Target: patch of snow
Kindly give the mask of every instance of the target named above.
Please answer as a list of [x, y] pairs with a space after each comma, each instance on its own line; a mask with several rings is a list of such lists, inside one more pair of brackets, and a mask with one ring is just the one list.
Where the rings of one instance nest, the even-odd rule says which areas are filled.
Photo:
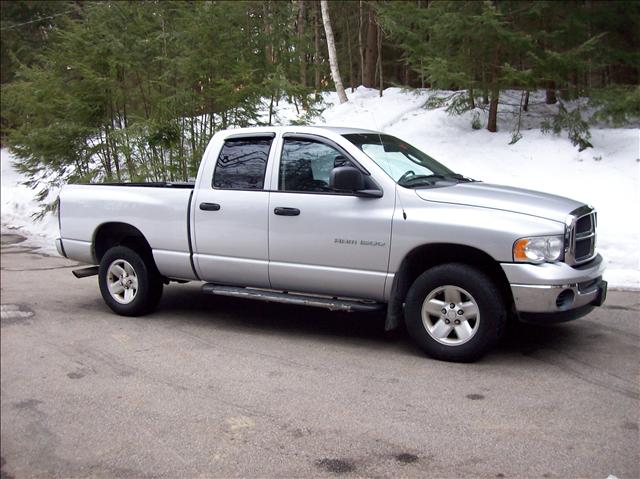
[[[339, 105], [336, 93], [323, 93], [323, 102], [326, 108], [318, 118], [318, 123], [378, 130], [397, 136], [419, 148], [457, 172], [479, 180], [537, 190], [572, 198], [594, 206], [598, 212], [598, 248], [609, 263], [605, 276], [613, 288], [640, 289], [640, 130], [636, 128], [591, 128], [593, 148], [578, 152], [563, 133], [559, 136], [542, 133], [539, 128], [543, 115], [557, 112], [557, 105], [544, 105], [544, 92], [531, 92], [530, 111], [522, 119], [522, 138], [514, 144], [509, 144], [521, 93], [507, 91], [502, 95], [506, 105], [501, 105], [497, 133], [490, 133], [485, 129], [486, 111], [480, 109], [457, 116], [448, 115], [444, 108], [424, 109], [425, 102], [434, 95], [445, 96], [454, 93], [429, 90], [408, 91], [400, 88], [387, 88], [381, 98], [377, 90], [360, 87], [353, 92], [347, 91], [349, 102]], [[20, 183], [25, 180], [11, 167], [12, 156], [2, 149], [2, 228], [17, 227], [29, 236], [29, 242], [55, 252], [53, 240], [58, 234], [57, 219], [50, 214], [41, 222], [34, 222], [30, 216], [40, 208], [34, 199], [35, 192]], [[303, 109], [281, 99], [272, 122], [280, 124], [292, 123], [305, 113]], [[472, 130], [471, 123], [474, 114], [479, 115], [484, 129]]]
[[[38, 213], [43, 206], [35, 200], [36, 191], [22, 183], [27, 179], [16, 171], [12, 164], [16, 159], [4, 148], [0, 151], [1, 167], [0, 207], [1, 229], [2, 233], [16, 232], [28, 237], [24, 245], [37, 247], [41, 252], [48, 254], [57, 254], [54, 241], [59, 235], [57, 216], [48, 213], [42, 220], [36, 220], [32, 217]], [[57, 195], [57, 191], [50, 194]]]
[[7, 319], [24, 319], [32, 317], [35, 313], [32, 311], [23, 309], [20, 305], [12, 304], [2, 304], [0, 307], [0, 318], [4, 320]]

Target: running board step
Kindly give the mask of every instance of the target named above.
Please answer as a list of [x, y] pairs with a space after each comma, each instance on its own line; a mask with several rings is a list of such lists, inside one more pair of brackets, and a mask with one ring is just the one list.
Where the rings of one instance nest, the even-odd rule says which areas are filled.
[[97, 275], [99, 271], [99, 267], [97, 266], [93, 266], [89, 267], [79, 269], [73, 270], [72, 271], [73, 275], [78, 279], [88, 277], [95, 275]]
[[363, 301], [338, 299], [315, 296], [308, 296], [275, 291], [229, 286], [225, 286], [208, 283], [202, 286], [202, 293], [231, 297], [250, 299], [289, 304], [325, 308], [333, 311], [354, 312], [371, 312], [384, 310], [384, 304], [371, 301], [372, 302]]

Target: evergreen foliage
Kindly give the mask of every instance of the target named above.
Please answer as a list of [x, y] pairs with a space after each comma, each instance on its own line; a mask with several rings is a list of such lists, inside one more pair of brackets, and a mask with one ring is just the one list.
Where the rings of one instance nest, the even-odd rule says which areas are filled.
[[[274, 123], [278, 101], [286, 98], [297, 106], [304, 122], [318, 111], [312, 93], [333, 88], [319, 0], [268, 1], [2, 1], [2, 136], [20, 160], [18, 167], [37, 183], [54, 172], [60, 181], [115, 180], [187, 180], [195, 176], [202, 153], [214, 132], [224, 127]], [[474, 110], [471, 128], [481, 128], [479, 110], [488, 110], [486, 128], [496, 131], [498, 111], [506, 89], [523, 91], [512, 141], [520, 139], [520, 121], [528, 106], [528, 91], [546, 89], [548, 103], [560, 102], [558, 115], [546, 121], [548, 131], [565, 131], [579, 148], [589, 147], [587, 109], [566, 111], [566, 101], [580, 97], [590, 98], [595, 120], [619, 124], [640, 118], [640, 2], [592, 0], [545, 1], [351, 0], [330, 2], [338, 68], [349, 86], [381, 87], [395, 85], [453, 90], [453, 95], [431, 97], [429, 107], [445, 105], [452, 115]]]
[[302, 87], [292, 73], [299, 58], [292, 47], [294, 36], [290, 29], [294, 12], [289, 3], [234, 2], [98, 2], [76, 5], [73, 14], [50, 33], [50, 38], [37, 60], [19, 70], [17, 80], [3, 85], [3, 117], [15, 127], [9, 130], [9, 144], [21, 160], [18, 168], [32, 177], [46, 169], [69, 173], [71, 181], [100, 177], [107, 181], [138, 180], [175, 181], [194, 178], [207, 142], [215, 131], [232, 125], [241, 126], [262, 123], [257, 113], [265, 96], [273, 102], [284, 96], [306, 102], [309, 89]]
[[542, 125], [542, 131], [546, 133], [552, 132], [558, 135], [564, 130], [568, 132], [568, 137], [573, 145], [579, 148], [579, 152], [587, 148], [592, 147], [590, 141], [591, 136], [587, 122], [583, 119], [579, 108], [568, 111], [561, 102], [558, 113], [549, 121], [545, 120]]

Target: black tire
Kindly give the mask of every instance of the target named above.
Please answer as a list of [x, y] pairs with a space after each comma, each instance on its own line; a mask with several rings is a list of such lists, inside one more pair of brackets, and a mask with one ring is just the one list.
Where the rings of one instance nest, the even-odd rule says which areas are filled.
[[[479, 270], [469, 265], [457, 263], [448, 263], [431, 268], [418, 277], [408, 291], [405, 304], [405, 323], [411, 337], [425, 353], [434, 358], [447, 361], [462, 362], [471, 362], [477, 360], [497, 342], [505, 327], [507, 315], [504, 297], [491, 278]], [[427, 314], [424, 322], [422, 311], [423, 305], [435, 308], [440, 301], [444, 302], [443, 309], [439, 310], [439, 317], [435, 314]], [[450, 303], [444, 300], [445, 292], [461, 294], [461, 303]], [[455, 321], [468, 323], [464, 326], [472, 332], [462, 331], [464, 335], [458, 335], [458, 327], [454, 326]], [[450, 308], [450, 304], [468, 304], [467, 314], [463, 311], [462, 306]], [[472, 304], [476, 304], [479, 315], [474, 316]], [[453, 328], [448, 336], [444, 336], [449, 327]], [[441, 336], [438, 341], [433, 336]], [[466, 316], [454, 316], [462, 313]], [[428, 331], [428, 325], [434, 334]], [[424, 302], [429, 298], [429, 304]], [[467, 294], [471, 296], [470, 302]]]
[[[150, 258], [146, 259], [134, 250], [123, 246], [117, 246], [109, 249], [102, 258], [99, 268], [99, 285], [102, 296], [109, 308], [119, 315], [128, 316], [139, 316], [147, 314], [156, 309], [162, 294], [163, 286], [161, 278]], [[112, 295], [109, 289], [109, 284], [115, 277], [109, 271], [112, 265], [122, 266], [124, 261], [133, 269], [137, 283], [137, 287], [127, 303], [119, 302], [114, 296], [123, 296], [120, 301], [128, 301], [124, 296], [125, 292]], [[126, 289], [133, 288], [130, 284]], [[118, 285], [117, 288], [125, 288]], [[131, 278], [130, 274], [127, 279]]]

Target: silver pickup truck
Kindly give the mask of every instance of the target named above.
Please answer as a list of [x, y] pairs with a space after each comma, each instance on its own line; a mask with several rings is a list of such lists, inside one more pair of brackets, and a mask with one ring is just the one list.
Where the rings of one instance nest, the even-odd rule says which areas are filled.
[[591, 207], [566, 198], [515, 188], [482, 183], [454, 172], [407, 143], [389, 135], [361, 129], [306, 126], [239, 129], [217, 132], [206, 149], [195, 183], [149, 183], [65, 185], [59, 197], [60, 236], [56, 243], [60, 255], [95, 266], [73, 271], [79, 277], [98, 274], [100, 290], [106, 304], [117, 314], [135, 316], [151, 312], [158, 304], [164, 285], [172, 281], [204, 281], [203, 293], [355, 311], [386, 310], [386, 329], [394, 329], [402, 318], [412, 338], [430, 356], [444, 360], [469, 361], [477, 359], [496, 342], [510, 317], [529, 322], [555, 322], [578, 318], [603, 303], [608, 285], [601, 279], [605, 264], [596, 250], [596, 213]]

